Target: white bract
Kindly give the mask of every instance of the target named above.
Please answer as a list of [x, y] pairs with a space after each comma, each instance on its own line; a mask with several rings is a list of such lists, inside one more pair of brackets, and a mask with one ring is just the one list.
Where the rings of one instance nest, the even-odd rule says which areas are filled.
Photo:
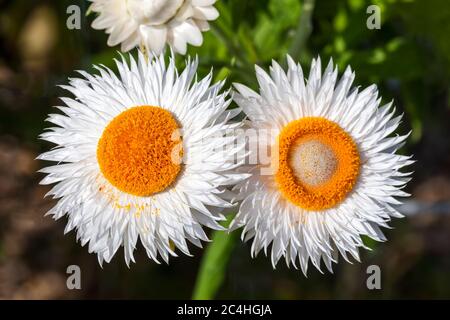
[[243, 240], [253, 239], [251, 250], [252, 256], [263, 250], [266, 254], [271, 244], [271, 259], [274, 267], [282, 256], [288, 265], [300, 266], [306, 276], [309, 260], [320, 271], [322, 263], [332, 273], [332, 263], [337, 262], [338, 252], [349, 262], [349, 254], [359, 262], [358, 248], [365, 247], [361, 236], [367, 236], [378, 241], [386, 241], [380, 227], [387, 227], [391, 217], [402, 217], [394, 206], [400, 203], [396, 198], [409, 195], [401, 190], [410, 179], [409, 174], [399, 171], [412, 163], [411, 157], [396, 154], [408, 135], [393, 135], [401, 120], [401, 116], [394, 116], [395, 111], [391, 103], [380, 106], [377, 88], [374, 84], [361, 91], [351, 86], [356, 74], [348, 67], [339, 81], [337, 68], [330, 62], [322, 74], [320, 59], [313, 60], [309, 77], [305, 79], [301, 66], [288, 57], [287, 73], [274, 61], [269, 74], [256, 66], [256, 75], [259, 85], [259, 93], [241, 84], [235, 84], [237, 92], [233, 98], [248, 116], [248, 127], [257, 130], [269, 130], [276, 133], [260, 148], [280, 146], [280, 171], [265, 175], [258, 164], [242, 170], [252, 173], [252, 177], [234, 187], [243, 200], [239, 211], [230, 229], [243, 227]]
[[[48, 212], [55, 220], [67, 215], [68, 220], [65, 232], [76, 230], [78, 239], [83, 246], [88, 244], [90, 252], [96, 253], [100, 262], [109, 262], [119, 248], [123, 245], [126, 262], [134, 261], [133, 253], [139, 238], [150, 259], [158, 262], [158, 255], [167, 262], [170, 255], [176, 256], [175, 247], [189, 255], [188, 242], [200, 247], [202, 241], [208, 240], [202, 228], [223, 229], [219, 223], [224, 217], [220, 211], [233, 205], [229, 200], [231, 196], [224, 188], [246, 177], [230, 171], [242, 162], [240, 150], [246, 146], [230, 133], [242, 124], [229, 122], [240, 110], [226, 111], [231, 99], [227, 99], [228, 92], [220, 93], [223, 82], [211, 85], [211, 74], [199, 81], [196, 80], [197, 61], [188, 60], [186, 68], [179, 74], [172, 57], [167, 66], [162, 55], [148, 61], [140, 51], [138, 61], [130, 56], [130, 63], [116, 61], [119, 72], [118, 76], [106, 67], [97, 67], [98, 76], [81, 71], [82, 78], [71, 79], [69, 85], [62, 87], [72, 93], [76, 98], [61, 98], [65, 106], [56, 107], [64, 114], [51, 114], [47, 120], [55, 125], [42, 134], [41, 138], [57, 145], [52, 150], [42, 154], [37, 158], [57, 163], [41, 170], [46, 175], [41, 184], [56, 184], [48, 194], [58, 199], [57, 204]], [[131, 110], [155, 110], [178, 123], [182, 133], [182, 147], [184, 160], [175, 180], [154, 194], [140, 196], [122, 191], [110, 182], [103, 173], [123, 174], [116, 168], [124, 168], [130, 175], [123, 175], [123, 180], [152, 185], [148, 177], [141, 177], [146, 162], [132, 164], [133, 152], [140, 156], [144, 149], [148, 147], [148, 154], [161, 152], [160, 156], [168, 156], [158, 149], [158, 145], [139, 145], [147, 138], [145, 131], [139, 132], [141, 125], [160, 141], [170, 141], [173, 137], [158, 137], [159, 132], [152, 131], [152, 123], [142, 123], [142, 118], [132, 118], [141, 123], [134, 129], [137, 136], [127, 132], [126, 122], [121, 122], [117, 119], [130, 119]], [[110, 144], [102, 156], [105, 168], [99, 166], [99, 156], [101, 141], [106, 136], [106, 141], [120, 142], [127, 137], [129, 148]], [[108, 159], [110, 150], [124, 152], [126, 159]], [[216, 151], [229, 143], [236, 143], [226, 154]], [[113, 133], [122, 134], [119, 138], [107, 133], [107, 126]], [[156, 167], [163, 164], [154, 161], [148, 165]], [[121, 186], [127, 186], [121, 181], [115, 181]], [[114, 122], [117, 128], [110, 128]]]

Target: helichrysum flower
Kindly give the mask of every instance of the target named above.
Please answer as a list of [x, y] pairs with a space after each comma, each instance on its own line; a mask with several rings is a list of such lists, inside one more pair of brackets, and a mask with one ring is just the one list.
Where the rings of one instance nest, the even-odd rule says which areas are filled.
[[100, 14], [92, 23], [92, 28], [104, 30], [109, 34], [108, 45], [113, 46], [121, 44], [121, 50], [125, 52], [137, 46], [143, 46], [150, 52], [157, 54], [161, 53], [166, 44], [170, 45], [176, 53], [185, 54], [188, 44], [199, 46], [203, 43], [202, 32], [209, 30], [208, 21], [215, 19], [220, 15], [213, 5], [216, 0], [92, 0], [91, 10]]
[[235, 96], [235, 100], [249, 118], [249, 126], [259, 132], [270, 133], [266, 139], [259, 138], [259, 145], [249, 147], [255, 153], [266, 149], [270, 150], [270, 170], [263, 171], [267, 165], [258, 158], [256, 165], [251, 168], [252, 177], [236, 186], [243, 200], [239, 211], [230, 229], [244, 226], [243, 237], [246, 241], [253, 238], [251, 252], [253, 257], [263, 249], [266, 253], [271, 243], [271, 260], [274, 267], [281, 257], [285, 257], [287, 265], [300, 266], [306, 276], [309, 260], [320, 271], [322, 263], [332, 273], [332, 262], [337, 262], [338, 252], [348, 261], [348, 253], [359, 262], [358, 247], [365, 247], [361, 236], [367, 236], [378, 241], [386, 240], [379, 226], [387, 227], [391, 217], [402, 217], [393, 205], [399, 204], [395, 197], [409, 196], [402, 189], [409, 180], [410, 173], [403, 173], [399, 170], [412, 163], [411, 157], [395, 154], [408, 136], [391, 135], [397, 128], [402, 116], [394, 117], [394, 110], [391, 103], [381, 106], [376, 86], [372, 85], [361, 91], [351, 87], [355, 74], [348, 67], [340, 80], [331, 60], [322, 76], [320, 59], [313, 60], [309, 77], [305, 83], [302, 68], [288, 56], [288, 70], [286, 74], [275, 61], [270, 69], [270, 75], [256, 66], [256, 74], [260, 89], [259, 94], [240, 84], [235, 85], [238, 92]]
[[[48, 194], [59, 200], [49, 213], [55, 220], [67, 215], [68, 221], [65, 232], [76, 229], [78, 239], [82, 245], [89, 244], [89, 251], [97, 254], [100, 263], [110, 261], [120, 246], [123, 246], [126, 262], [134, 261], [133, 254], [139, 238], [150, 259], [158, 261], [158, 255], [167, 262], [170, 255], [176, 255], [174, 246], [189, 255], [188, 241], [198, 246], [208, 239], [201, 226], [223, 229], [218, 222], [224, 218], [219, 210], [232, 205], [225, 199], [226, 191], [224, 187], [240, 180], [244, 176], [230, 172], [241, 161], [239, 151], [245, 145], [232, 134], [241, 124], [228, 122], [240, 110], [226, 111], [229, 104], [228, 92], [220, 93], [223, 83], [211, 85], [211, 74], [197, 82], [196, 77], [197, 61], [188, 61], [185, 69], [179, 75], [172, 58], [167, 66], [162, 55], [148, 61], [140, 51], [137, 61], [130, 55], [130, 63], [116, 61], [120, 76], [105, 67], [96, 67], [100, 74], [95, 76], [81, 71], [82, 78], [71, 79], [69, 86], [61, 86], [73, 94], [75, 98], [61, 98], [65, 106], [57, 107], [65, 114], [51, 114], [47, 120], [57, 126], [40, 135], [42, 139], [57, 144], [55, 148], [40, 155], [40, 159], [58, 163], [40, 170], [47, 174], [41, 184], [56, 184]], [[225, 153], [217, 152], [221, 147], [235, 141], [234, 148]]]

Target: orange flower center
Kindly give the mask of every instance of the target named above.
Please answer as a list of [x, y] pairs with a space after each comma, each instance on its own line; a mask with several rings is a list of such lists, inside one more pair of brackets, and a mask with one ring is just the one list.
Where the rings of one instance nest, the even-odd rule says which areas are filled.
[[182, 149], [178, 124], [170, 112], [162, 108], [154, 106], [137, 106], [124, 111], [113, 119], [104, 130], [97, 146], [97, 158], [101, 172], [108, 181], [119, 190], [137, 196], [148, 196], [166, 189], [175, 181], [181, 169], [181, 163]]
[[278, 168], [275, 179], [279, 189], [285, 198], [296, 205], [307, 210], [319, 211], [333, 207], [343, 201], [349, 192], [353, 189], [358, 177], [360, 166], [360, 159], [357, 147], [352, 138], [341, 128], [336, 123], [320, 117], [306, 117], [291, 122], [283, 128], [278, 137]]

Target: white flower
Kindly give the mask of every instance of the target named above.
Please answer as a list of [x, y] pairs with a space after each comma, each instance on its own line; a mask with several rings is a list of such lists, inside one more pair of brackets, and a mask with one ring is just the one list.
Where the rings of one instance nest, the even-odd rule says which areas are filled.
[[240, 84], [235, 85], [238, 92], [234, 99], [249, 117], [249, 127], [260, 131], [267, 130], [274, 132], [267, 141], [260, 139], [259, 150], [267, 148], [271, 151], [271, 172], [264, 174], [265, 164], [260, 162], [251, 168], [252, 177], [234, 187], [243, 199], [238, 213], [230, 228], [244, 227], [242, 236], [245, 241], [253, 238], [251, 249], [252, 257], [263, 249], [266, 254], [271, 243], [271, 260], [274, 268], [281, 257], [285, 257], [287, 265], [300, 266], [306, 276], [309, 260], [320, 271], [322, 262], [331, 273], [332, 263], [337, 261], [339, 251], [348, 262], [348, 253], [359, 262], [358, 248], [365, 246], [360, 236], [367, 236], [378, 241], [384, 241], [385, 237], [379, 227], [387, 227], [391, 217], [402, 217], [393, 206], [399, 203], [394, 197], [408, 196], [402, 189], [409, 180], [410, 173], [403, 173], [399, 170], [412, 163], [411, 157], [395, 154], [408, 136], [391, 135], [398, 126], [402, 116], [395, 117], [392, 103], [381, 106], [376, 86], [372, 85], [360, 92], [351, 86], [355, 76], [348, 67], [341, 79], [337, 80], [337, 70], [331, 60], [322, 76], [320, 59], [313, 60], [309, 77], [305, 83], [302, 68], [288, 56], [288, 70], [286, 74], [275, 61], [270, 69], [270, 75], [256, 66], [256, 74], [260, 89], [260, 94]]
[[203, 43], [202, 32], [209, 30], [208, 21], [215, 19], [220, 15], [213, 5], [216, 0], [92, 0], [91, 10], [100, 14], [91, 24], [94, 29], [105, 30], [109, 34], [108, 45], [113, 46], [121, 44], [121, 50], [125, 52], [137, 46], [143, 45], [150, 52], [160, 55], [167, 42], [177, 53], [186, 54], [187, 44], [199, 46]]
[[[149, 61], [140, 53], [137, 61], [130, 56], [130, 63], [116, 61], [120, 77], [105, 67], [96, 67], [100, 74], [93, 76], [81, 70], [82, 79], [71, 79], [69, 86], [61, 86], [74, 94], [75, 99], [65, 97], [61, 99], [66, 106], [57, 107], [65, 114], [51, 114], [47, 120], [57, 126], [40, 135], [42, 139], [56, 144], [56, 148], [42, 154], [37, 158], [58, 163], [40, 170], [46, 175], [41, 184], [56, 184], [48, 194], [59, 199], [55, 207], [48, 212], [55, 219], [68, 215], [68, 221], [65, 232], [77, 229], [77, 238], [83, 246], [89, 242], [89, 251], [97, 254], [100, 263], [109, 262], [120, 246], [124, 245], [125, 262], [134, 261], [133, 254], [139, 238], [150, 259], [158, 261], [158, 254], [167, 262], [170, 255], [176, 256], [173, 245], [189, 256], [187, 240], [197, 246], [208, 240], [202, 228], [223, 229], [218, 222], [224, 219], [220, 211], [233, 205], [226, 199], [231, 199], [225, 188], [246, 176], [230, 172], [243, 160], [238, 152], [246, 146], [229, 133], [242, 124], [228, 122], [241, 110], [226, 111], [229, 104], [228, 92], [219, 93], [224, 83], [211, 84], [211, 74], [197, 82], [196, 77], [197, 60], [187, 62], [186, 68], [179, 75], [172, 57], [167, 66], [162, 55]], [[225, 145], [235, 142], [235, 148], [224, 154], [216, 151]]]

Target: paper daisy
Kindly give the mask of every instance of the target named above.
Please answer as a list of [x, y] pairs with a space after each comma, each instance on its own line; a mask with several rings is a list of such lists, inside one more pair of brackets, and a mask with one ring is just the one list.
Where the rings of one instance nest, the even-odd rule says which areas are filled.
[[175, 256], [173, 245], [189, 256], [188, 241], [200, 247], [202, 241], [208, 240], [202, 228], [222, 229], [218, 221], [225, 219], [219, 210], [233, 205], [224, 199], [227, 192], [224, 188], [245, 176], [229, 172], [242, 162], [239, 150], [246, 146], [238, 141], [224, 153], [217, 152], [221, 147], [234, 142], [237, 138], [231, 134], [241, 124], [228, 122], [240, 110], [226, 111], [229, 104], [228, 92], [220, 93], [223, 83], [211, 85], [211, 74], [200, 81], [196, 81], [197, 60], [187, 63], [186, 68], [179, 75], [172, 58], [166, 67], [163, 56], [148, 61], [140, 52], [137, 61], [130, 56], [130, 63], [116, 61], [120, 77], [105, 67], [96, 67], [100, 74], [95, 76], [81, 71], [83, 78], [70, 80], [70, 85], [62, 87], [72, 93], [76, 98], [61, 98], [65, 105], [58, 108], [65, 114], [51, 114], [47, 120], [57, 126], [42, 134], [41, 138], [57, 145], [53, 150], [44, 153], [37, 158], [58, 163], [40, 170], [46, 175], [41, 184], [56, 184], [48, 194], [59, 199], [55, 207], [48, 212], [55, 220], [67, 215], [68, 221], [65, 232], [75, 229], [82, 245], [89, 244], [89, 251], [97, 254], [100, 263], [109, 261], [123, 244], [126, 263], [134, 261], [133, 254], [139, 238], [150, 259], [158, 261], [158, 255], [167, 262], [170, 255]]
[[92, 24], [93, 29], [105, 30], [109, 34], [108, 45], [113, 46], [121, 44], [121, 50], [125, 52], [137, 46], [143, 46], [150, 52], [160, 54], [167, 43], [177, 52], [185, 55], [188, 44], [199, 46], [203, 43], [202, 32], [209, 30], [208, 21], [215, 19], [220, 15], [213, 5], [216, 0], [91, 0], [91, 10], [99, 14]]
[[[260, 89], [259, 94], [240, 84], [235, 85], [238, 92], [235, 96], [235, 100], [248, 116], [250, 128], [263, 133], [270, 132], [268, 139], [259, 139], [259, 145], [250, 147], [253, 153], [266, 149], [270, 150], [269, 165], [258, 159], [256, 165], [251, 168], [252, 177], [236, 186], [243, 199], [240, 209], [230, 229], [244, 226], [242, 238], [246, 241], [253, 238], [251, 249], [252, 257], [263, 249], [266, 254], [271, 243], [271, 260], [274, 267], [281, 257], [285, 257], [287, 265], [300, 266], [306, 276], [309, 261], [321, 271], [321, 261], [331, 273], [333, 262], [337, 262], [338, 251], [349, 262], [348, 253], [359, 262], [358, 247], [365, 247], [360, 236], [367, 236], [378, 241], [386, 240], [379, 226], [387, 227], [391, 217], [402, 217], [393, 206], [400, 202], [394, 197], [408, 196], [402, 189], [409, 180], [410, 173], [403, 173], [399, 170], [412, 163], [411, 157], [395, 154], [408, 136], [392, 136], [402, 117], [394, 117], [394, 109], [391, 103], [381, 106], [376, 86], [371, 86], [361, 91], [351, 87], [355, 75], [348, 67], [341, 79], [337, 80], [338, 73], [331, 60], [322, 76], [320, 59], [313, 60], [309, 77], [306, 82], [300, 65], [296, 65], [289, 56], [287, 73], [274, 61], [269, 74], [256, 66], [256, 74]], [[262, 170], [268, 165], [272, 168], [269, 172]]]

